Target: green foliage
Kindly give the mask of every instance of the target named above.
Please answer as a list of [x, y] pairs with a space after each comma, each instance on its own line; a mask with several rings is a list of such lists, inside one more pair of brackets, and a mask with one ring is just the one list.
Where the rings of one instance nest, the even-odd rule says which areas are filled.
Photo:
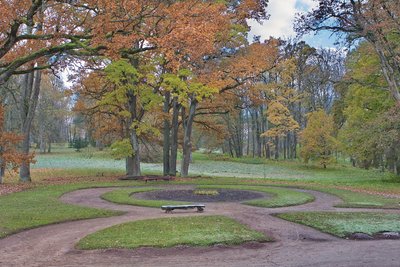
[[74, 148], [77, 152], [80, 152], [82, 148], [84, 148], [88, 146], [89, 144], [89, 142], [85, 139], [80, 138], [82, 137], [74, 137], [70, 144], [70, 147]]
[[323, 110], [319, 110], [308, 114], [308, 119], [307, 126], [301, 133], [301, 145], [302, 145], [300, 153], [306, 164], [311, 160], [315, 160], [319, 162], [325, 168], [332, 160], [332, 152], [336, 149], [337, 145], [337, 141], [334, 135], [334, 124], [332, 116], [327, 115]]
[[118, 89], [121, 89], [122, 91], [133, 90], [135, 89], [135, 83], [137, 83], [139, 79], [139, 74], [136, 68], [131, 65], [127, 60], [120, 60], [114, 62], [106, 67], [105, 71], [107, 79], [112, 83], [116, 85]]
[[296, 212], [292, 213], [278, 214], [277, 217], [294, 222], [313, 227], [321, 231], [341, 237], [345, 237], [353, 233], [365, 233], [371, 235], [385, 231], [391, 231], [400, 232], [400, 215], [398, 214], [377, 213], [369, 212]]
[[125, 139], [114, 142], [111, 146], [111, 155], [116, 159], [121, 159], [135, 155], [131, 144], [129, 139], [125, 138]]
[[[364, 42], [349, 56], [347, 64], [348, 68], [348, 72], [345, 80], [348, 84], [344, 97], [344, 102], [342, 106], [342, 111], [346, 121], [339, 133], [339, 138], [343, 146], [342, 149], [354, 158], [360, 166], [368, 168], [375, 159], [385, 151], [377, 145], [379, 130], [382, 124], [387, 119], [379, 116], [391, 108], [394, 104], [387, 89], [387, 84], [382, 74], [378, 57], [371, 46]], [[377, 120], [378, 116], [381, 119]]]
[[187, 106], [188, 99], [193, 96], [195, 97], [198, 102], [202, 101], [205, 98], [209, 98], [214, 94], [219, 92], [217, 88], [207, 86], [202, 83], [196, 81], [196, 78], [190, 70], [186, 69], [180, 69], [177, 74], [168, 73], [163, 75], [163, 81], [162, 85], [164, 89], [170, 91], [173, 97], [178, 97], [178, 100], [182, 105]]
[[272, 239], [267, 237], [262, 233], [252, 230], [230, 218], [222, 216], [194, 216], [189, 217], [154, 219], [125, 223], [102, 230], [86, 237], [79, 242], [77, 247], [81, 249], [97, 249], [120, 248], [127, 248], [131, 249], [141, 247], [171, 247], [180, 245], [199, 246], [209, 246], [217, 244], [237, 245], [246, 242], [255, 241], [262, 242], [271, 241]]
[[131, 126], [131, 129], [135, 129], [136, 130], [136, 134], [139, 136], [146, 134], [153, 134], [157, 136], [160, 135], [160, 131], [159, 130], [148, 123], [144, 122], [139, 123], [138, 121], [134, 121]]
[[[130, 118], [132, 114], [127, 104], [129, 100], [128, 97], [131, 94], [138, 98], [137, 105], [147, 111], [148, 111], [158, 106], [162, 101], [162, 96], [154, 93], [153, 83], [156, 83], [156, 78], [154, 77], [153, 70], [154, 66], [150, 63], [141, 65], [140, 69], [137, 69], [130, 63], [126, 60], [120, 60], [112, 63], [105, 68], [106, 77], [107, 81], [113, 86], [113, 90], [106, 93], [98, 103], [100, 105], [108, 107], [108, 109], [113, 110], [118, 106], [118, 115], [124, 118]], [[135, 120], [130, 127], [131, 129], [135, 129], [138, 134], [154, 132], [159, 132], [156, 128], [150, 126], [150, 124]]]

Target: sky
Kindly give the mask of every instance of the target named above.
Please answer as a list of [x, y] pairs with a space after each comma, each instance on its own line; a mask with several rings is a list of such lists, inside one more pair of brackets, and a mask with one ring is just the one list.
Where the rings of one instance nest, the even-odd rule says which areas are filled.
[[[312, 0], [270, 0], [268, 8], [268, 12], [270, 15], [270, 19], [260, 24], [255, 21], [249, 21], [249, 25], [251, 26], [251, 32], [250, 37], [256, 35], [260, 35], [262, 40], [268, 39], [270, 36], [277, 38], [279, 37], [283, 39], [290, 38], [294, 38], [296, 34], [293, 29], [293, 25], [296, 14], [312, 10], [312, 8], [316, 6], [316, 1]], [[330, 33], [326, 32], [317, 35], [311, 34], [302, 39], [312, 46], [319, 48], [322, 47], [334, 47], [333, 43], [335, 42], [335, 37], [330, 37]]]

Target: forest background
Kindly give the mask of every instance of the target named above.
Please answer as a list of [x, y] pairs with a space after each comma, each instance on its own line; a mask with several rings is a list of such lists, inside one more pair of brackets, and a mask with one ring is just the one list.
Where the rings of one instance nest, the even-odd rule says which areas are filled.
[[[127, 176], [141, 176], [140, 161], [163, 161], [163, 174], [188, 176], [192, 152], [200, 149], [207, 152], [225, 154], [231, 157], [249, 157], [279, 160], [301, 160], [318, 164], [324, 169], [336, 161], [349, 161], [354, 167], [371, 168], [400, 173], [400, 112], [399, 107], [400, 59], [399, 8], [391, 1], [338, 1], [320, 0], [312, 11], [296, 17], [295, 28], [299, 36], [312, 32], [325, 31], [336, 33], [338, 44], [336, 48], [317, 48], [297, 39], [262, 39], [255, 35], [249, 42], [250, 22], [268, 20], [267, 1], [124, 1], [112, 3], [105, 1], [25, 1], [2, 1], [1, 14], [8, 14], [2, 18], [0, 29], [0, 91], [2, 107], [0, 114], [0, 182], [8, 167], [19, 171], [21, 181], [30, 181], [30, 165], [34, 160], [33, 149], [38, 153], [51, 153], [53, 143], [66, 143], [78, 151], [87, 145], [108, 150], [117, 159], [125, 159]], [[72, 70], [70, 79], [74, 86], [66, 89], [61, 75], [66, 68]]]

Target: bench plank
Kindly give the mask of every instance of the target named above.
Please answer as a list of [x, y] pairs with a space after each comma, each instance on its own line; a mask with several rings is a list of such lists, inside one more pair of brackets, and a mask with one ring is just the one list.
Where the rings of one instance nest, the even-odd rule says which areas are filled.
[[166, 205], [161, 207], [162, 210], [165, 210], [166, 213], [170, 213], [171, 212], [175, 209], [192, 209], [197, 208], [198, 213], [199, 212], [203, 212], [205, 207], [205, 205], [203, 204], [194, 204], [192, 205]]

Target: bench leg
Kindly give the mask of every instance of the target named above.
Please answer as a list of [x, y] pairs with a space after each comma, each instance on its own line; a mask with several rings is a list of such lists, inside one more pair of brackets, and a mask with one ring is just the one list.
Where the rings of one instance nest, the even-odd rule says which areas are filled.
[[204, 210], [205, 209], [201, 207], [197, 207], [197, 212], [203, 212]]

